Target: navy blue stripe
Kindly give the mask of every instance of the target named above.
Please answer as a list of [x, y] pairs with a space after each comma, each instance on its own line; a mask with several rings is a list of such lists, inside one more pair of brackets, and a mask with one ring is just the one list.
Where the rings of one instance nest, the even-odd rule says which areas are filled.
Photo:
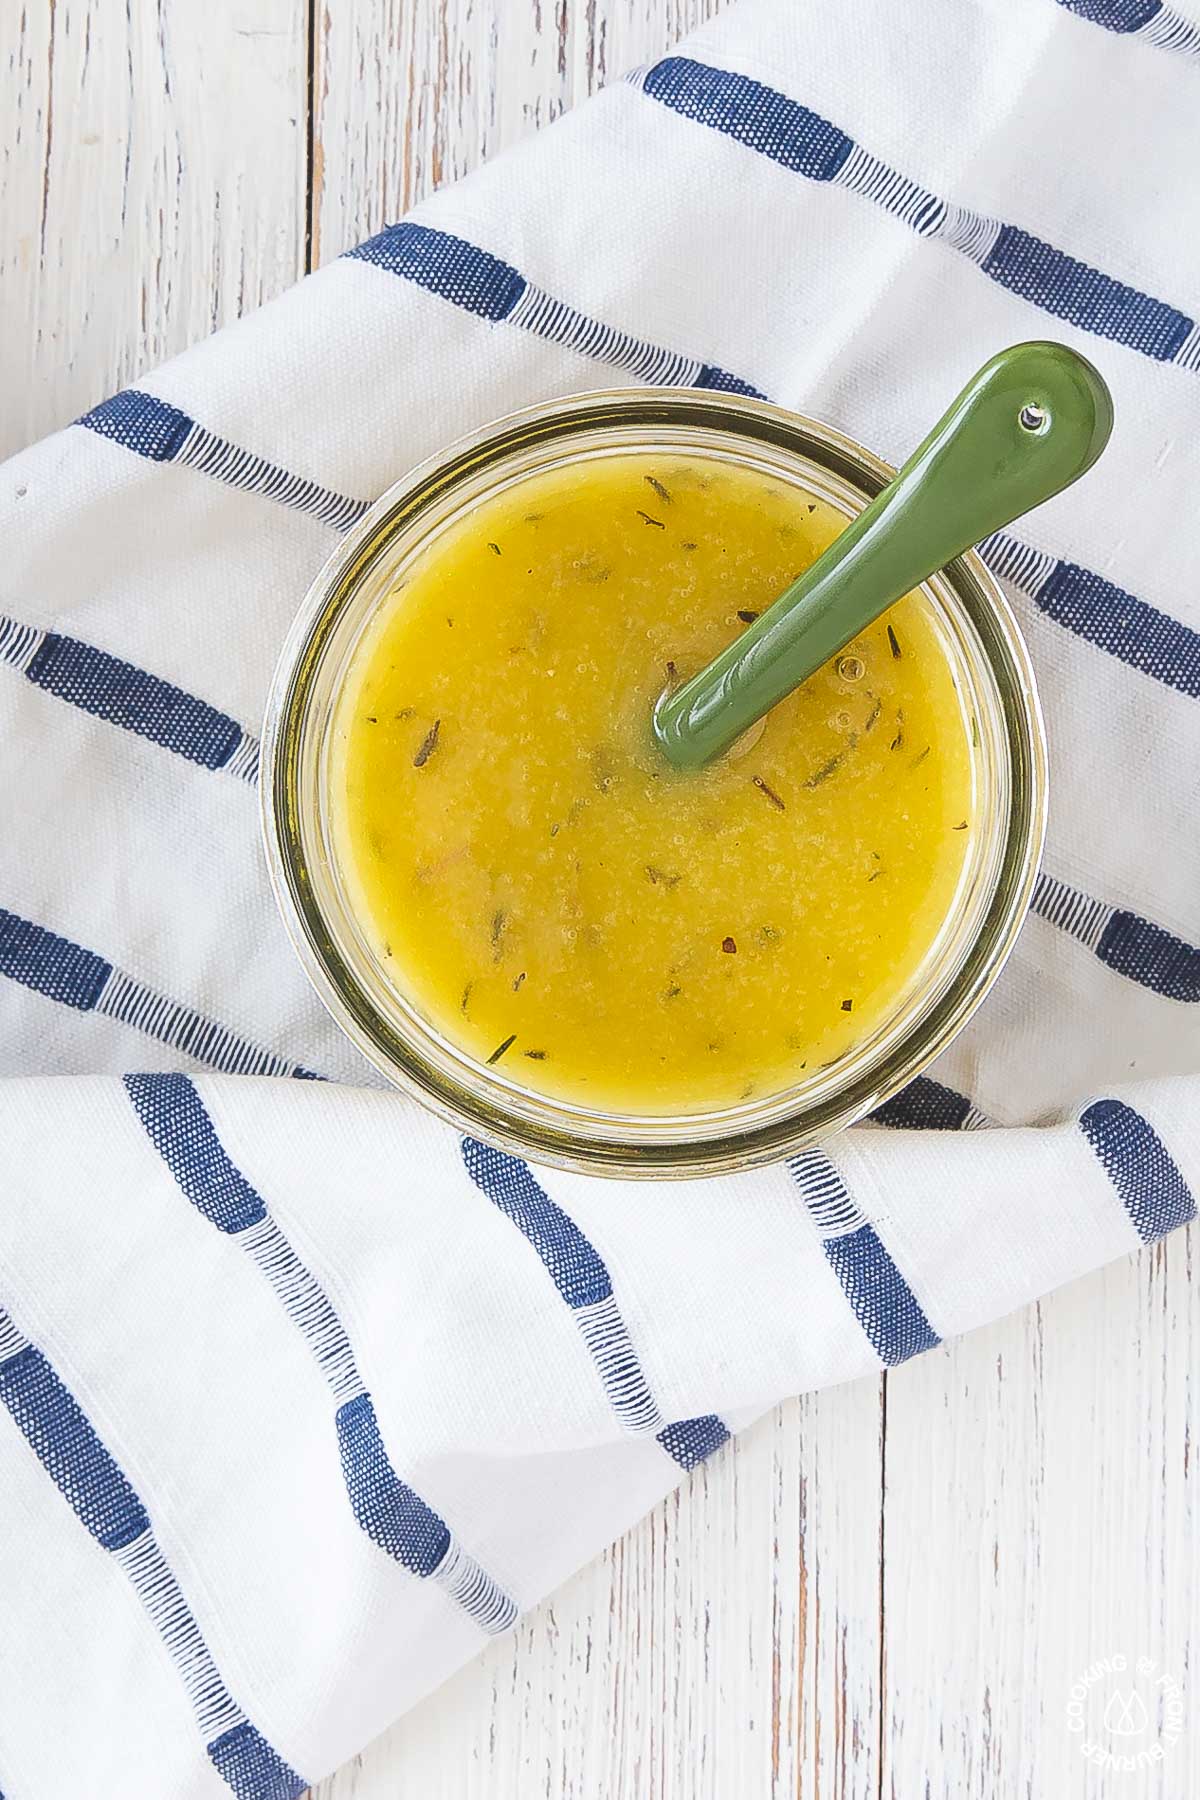
[[1200, 633], [1141, 600], [1096, 573], [1069, 562], [1059, 561], [1034, 598], [1038, 608], [1053, 620], [1138, 670], [1193, 697], [1200, 697]]
[[[748, 77], [678, 56], [656, 63], [643, 81], [644, 92], [682, 115], [718, 131], [807, 178], [822, 181], [834, 180], [855, 148], [854, 141], [836, 125], [774, 89]], [[1038, 307], [1084, 330], [1123, 344], [1157, 360], [1170, 360], [1188, 336], [1194, 321], [1178, 309], [1101, 272], [1014, 225], [1002, 224], [996, 242], [979, 267], [992, 279]], [[928, 229], [931, 208], [929, 203], [909, 220], [915, 229]]]
[[306, 478], [291, 475], [278, 465], [211, 432], [176, 407], [149, 394], [130, 389], [117, 393], [75, 422], [150, 461], [168, 462], [180, 457], [213, 479], [306, 513], [338, 529], [345, 529], [363, 515], [369, 503], [324, 488]]
[[75, 1400], [40, 1350], [29, 1344], [0, 1366], [0, 1398], [53, 1482], [90, 1535], [107, 1551], [117, 1550], [133, 1542], [149, 1529], [149, 1519], [138, 1497]]
[[[104, 996], [106, 1007], [112, 996], [104, 994], [115, 967], [104, 957], [10, 911], [0, 907], [0, 973], [55, 1001], [85, 1012], [95, 1010]], [[130, 986], [126, 977], [119, 975], [115, 984], [121, 996], [108, 1016], [213, 1066], [315, 1079], [322, 1078], [258, 1048], [197, 1012], [137, 983]]]
[[[125, 1085], [142, 1125], [186, 1198], [222, 1233], [236, 1234], [268, 1217], [265, 1202], [230, 1159], [191, 1080], [181, 1074], [125, 1075]], [[451, 1531], [437, 1513], [394, 1471], [386, 1452], [370, 1396], [362, 1391], [338, 1407], [336, 1429], [343, 1480], [356, 1521], [377, 1546], [415, 1575], [426, 1578], [439, 1567], [451, 1545]], [[284, 1297], [285, 1311], [310, 1342], [328, 1379], [330, 1357], [359, 1385], [352, 1349], [339, 1319], [282, 1234], [279, 1244], [291, 1270], [310, 1284], [290, 1306]]]
[[1081, 1116], [1080, 1124], [1084, 1134], [1104, 1168], [1142, 1241], [1149, 1244], [1197, 1217], [1196, 1200], [1176, 1163], [1150, 1124], [1129, 1105], [1114, 1099], [1103, 1099], [1090, 1106]]
[[[522, 1160], [468, 1137], [461, 1146], [465, 1166], [478, 1187], [515, 1224], [536, 1251], [564, 1301], [573, 1311], [613, 1299], [610, 1276], [602, 1258], [567, 1214], [548, 1195]], [[615, 1410], [628, 1426], [630, 1420], [622, 1408], [635, 1400], [651, 1423], [661, 1415], [618, 1314], [614, 1311], [605, 1352], [598, 1354], [596, 1344], [588, 1342]], [[667, 1424], [656, 1433], [656, 1442], [684, 1469], [688, 1471], [729, 1438], [728, 1428], [713, 1414]], [[615, 1369], [612, 1360], [619, 1344], [619, 1364]], [[613, 1397], [614, 1382], [621, 1399]]]
[[592, 1305], [612, 1295], [611, 1279], [602, 1258], [567, 1214], [549, 1197], [523, 1161], [468, 1137], [461, 1142], [464, 1165], [478, 1187], [515, 1224], [536, 1251], [563, 1300], [572, 1309]]
[[880, 1360], [890, 1367], [937, 1345], [940, 1340], [926, 1318], [917, 1299], [872, 1226], [865, 1224], [850, 1234], [825, 1240], [823, 1249], [859, 1322]]
[[715, 365], [703, 364], [696, 378], [696, 386], [700, 388], [732, 393], [760, 399], [769, 398], [764, 392], [751, 384]]
[[207, 1745], [207, 1752], [216, 1770], [239, 1800], [295, 1800], [306, 1791], [309, 1784], [292, 1770], [251, 1724], [242, 1723]]
[[140, 1121], [186, 1197], [220, 1231], [233, 1235], [264, 1219], [268, 1210], [258, 1193], [230, 1160], [191, 1081], [181, 1073], [145, 1075], [129, 1074], [122, 1077]]
[[506, 318], [516, 305], [527, 285], [524, 277], [509, 264], [461, 238], [406, 220], [390, 227], [344, 254], [350, 257], [372, 263], [421, 286], [460, 307], [495, 323]]
[[808, 108], [750, 77], [717, 69], [688, 58], [676, 56], [664, 59], [651, 68], [644, 81], [645, 92], [684, 116], [714, 128], [788, 168], [814, 180], [829, 181], [837, 175], [855, 147], [852, 139], [843, 131]]
[[114, 966], [101, 956], [0, 907], [0, 973], [52, 999], [85, 1012], [93, 1009]]
[[[228, 1719], [240, 1710], [225, 1690], [177, 1582], [163, 1563], [145, 1507], [79, 1405], [41, 1350], [27, 1343], [0, 1363], [0, 1398], [53, 1483], [91, 1537], [106, 1551], [118, 1553], [136, 1544], [133, 1557], [150, 1553], [160, 1573], [157, 1614], [128, 1562], [123, 1565], [178, 1668], [180, 1642], [186, 1643], [195, 1680], [197, 1659], [203, 1661], [204, 1693], [198, 1697], [193, 1686], [191, 1697], [199, 1719], [213, 1706]], [[239, 1800], [297, 1800], [308, 1785], [271, 1748], [254, 1727], [244, 1721], [205, 1746], [212, 1762]], [[170, 1578], [170, 1615], [162, 1612], [161, 1577]], [[0, 1311], [0, 1326], [11, 1329], [7, 1315]]]
[[1083, 18], [1113, 32], [1122, 34], [1137, 32], [1161, 11], [1162, 0], [1059, 0], [1059, 4]]
[[1017, 227], [1004, 225], [991, 251], [980, 266], [994, 280], [1027, 301], [1081, 329], [1122, 344], [1156, 360], [1170, 361], [1191, 331], [1194, 321], [1176, 308], [1107, 275]]
[[188, 415], [169, 403], [134, 389], [127, 389], [105, 400], [80, 418], [77, 423], [145, 458], [156, 461], [171, 461], [177, 454], [194, 423]]
[[242, 738], [241, 727], [232, 718], [174, 685], [82, 641], [49, 632], [25, 671], [30, 681], [59, 698], [110, 723], [140, 735], [212, 771], [225, 766]]
[[426, 1578], [437, 1569], [450, 1547], [451, 1537], [447, 1524], [394, 1472], [385, 1449], [370, 1396], [364, 1393], [340, 1406], [335, 1417], [344, 1481], [356, 1521], [375, 1544], [413, 1573]]
[[880, 1124], [895, 1128], [953, 1130], [960, 1129], [972, 1109], [972, 1103], [967, 1097], [929, 1077], [919, 1076], [870, 1115]]
[[1115, 913], [1107, 925], [1096, 948], [1097, 957], [1116, 972], [1169, 999], [1192, 1003], [1200, 1003], [1200, 949], [1187, 943], [1162, 927], [1133, 913], [1122, 910]]
[[729, 1440], [730, 1433], [723, 1421], [716, 1414], [699, 1417], [670, 1424], [657, 1433], [657, 1440], [664, 1450], [685, 1470], [691, 1470]]

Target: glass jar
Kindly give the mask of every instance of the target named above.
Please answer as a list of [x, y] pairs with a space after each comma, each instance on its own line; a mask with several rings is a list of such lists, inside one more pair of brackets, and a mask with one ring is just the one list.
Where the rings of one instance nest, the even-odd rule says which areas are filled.
[[978, 821], [955, 902], [920, 976], [878, 1029], [828, 1067], [802, 1072], [788, 1089], [727, 1107], [667, 1117], [605, 1111], [548, 1097], [453, 1045], [384, 972], [351, 908], [333, 846], [329, 798], [331, 737], [338, 693], [364, 629], [413, 561], [451, 523], [514, 481], [588, 457], [649, 448], [727, 458], [817, 494], [851, 519], [894, 473], [868, 451], [829, 427], [757, 400], [690, 389], [598, 391], [539, 405], [488, 426], [419, 466], [383, 496], [338, 547], [314, 583], [285, 643], [269, 701], [265, 727], [262, 793], [265, 844], [274, 890], [292, 941], [319, 995], [348, 1036], [378, 1069], [453, 1125], [534, 1160], [575, 1170], [648, 1177], [707, 1175], [775, 1161], [859, 1119], [893, 1095], [945, 1048], [989, 990], [1011, 949], [1029, 904], [1042, 844], [1046, 806], [1046, 760], [1041, 716], [1028, 654], [1004, 595], [973, 551], [925, 583], [966, 709], [972, 718], [974, 818]]

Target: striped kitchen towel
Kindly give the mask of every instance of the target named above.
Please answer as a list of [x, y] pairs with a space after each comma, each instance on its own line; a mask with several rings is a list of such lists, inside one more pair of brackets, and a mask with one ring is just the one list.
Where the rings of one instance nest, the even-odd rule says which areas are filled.
[[[780, 1396], [888, 1367], [1194, 1219], [1200, 1179], [1200, 246], [1200, 30], [1184, 11], [1150, 0], [844, 0], [835, 7], [747, 4], [241, 323], [138, 382], [0, 470], [0, 1492], [0, 1790], [8, 1800], [264, 1800], [293, 1795], [347, 1757]], [[342, 531], [408, 466], [494, 414], [565, 391], [630, 380], [759, 393], [829, 420], [894, 461], [998, 346], [1049, 334], [1083, 349], [1112, 384], [1118, 423], [1109, 452], [1086, 481], [985, 547], [1027, 630], [1048, 711], [1054, 809], [1034, 911], [998, 989], [952, 1050], [868, 1125], [768, 1171], [653, 1190], [541, 1171], [453, 1133], [373, 1080], [307, 989], [272, 909], [257, 834], [258, 727], [272, 666], [301, 595]]]

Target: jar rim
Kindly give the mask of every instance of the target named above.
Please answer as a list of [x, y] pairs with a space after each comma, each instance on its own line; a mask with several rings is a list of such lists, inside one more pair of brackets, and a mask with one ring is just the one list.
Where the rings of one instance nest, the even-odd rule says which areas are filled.
[[420, 527], [466, 489], [521, 455], [538, 455], [578, 434], [635, 429], [645, 443], [657, 431], [716, 432], [756, 453], [782, 455], [821, 470], [861, 508], [891, 479], [894, 469], [836, 428], [755, 398], [698, 389], [632, 387], [593, 390], [523, 408], [472, 432], [423, 461], [388, 489], [338, 545], [312, 584], [283, 645], [269, 696], [263, 733], [262, 828], [271, 884], [287, 930], [306, 973], [336, 1022], [377, 1069], [452, 1125], [538, 1162], [584, 1172], [637, 1177], [702, 1176], [779, 1160], [865, 1116], [925, 1069], [969, 1020], [1006, 962], [1029, 906], [1045, 831], [1047, 784], [1044, 726], [1029, 654], [1007, 598], [974, 550], [958, 558], [922, 587], [968, 622], [998, 702], [997, 744], [1004, 746], [1007, 816], [997, 838], [991, 889], [941, 995], [922, 1009], [891, 1051], [846, 1078], [806, 1084], [808, 1103], [788, 1109], [786, 1094], [765, 1108], [722, 1108], [706, 1130], [682, 1112], [645, 1131], [639, 1118], [594, 1114], [544, 1095], [521, 1094], [465, 1056], [438, 1059], [396, 1012], [387, 1017], [346, 955], [322, 858], [315, 847], [313, 718], [321, 683], [352, 604], [400, 544], [421, 542]]

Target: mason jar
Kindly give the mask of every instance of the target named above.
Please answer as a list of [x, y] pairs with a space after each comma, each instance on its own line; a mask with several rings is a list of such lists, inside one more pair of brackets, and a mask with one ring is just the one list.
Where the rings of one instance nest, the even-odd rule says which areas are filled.
[[868, 450], [824, 424], [755, 399], [696, 390], [631, 388], [582, 394], [528, 408], [481, 429], [424, 462], [385, 493], [339, 545], [313, 584], [286, 640], [270, 696], [264, 734], [262, 801], [265, 845], [274, 891], [292, 942], [318, 994], [351, 1041], [384, 1076], [459, 1129], [540, 1163], [634, 1178], [710, 1175], [776, 1161], [866, 1116], [923, 1070], [969, 1020], [1004, 965], [1028, 908], [1042, 846], [1046, 809], [1046, 759], [1042, 720], [1029, 656], [1006, 598], [975, 552], [961, 556], [924, 585], [971, 726], [975, 829], [950, 913], [916, 979], [871, 1034], [824, 1068], [798, 1070], [791, 1086], [741, 1103], [664, 1115], [603, 1108], [549, 1097], [506, 1068], [487, 1065], [447, 1038], [373, 949], [337, 855], [331, 812], [331, 753], [338, 699], [362, 636], [382, 605], [403, 605], [398, 589], [415, 560], [435, 554], [439, 535], [492, 496], [532, 475], [631, 450], [696, 454], [733, 462], [819, 498], [851, 520], [886, 484], [895, 471]]

